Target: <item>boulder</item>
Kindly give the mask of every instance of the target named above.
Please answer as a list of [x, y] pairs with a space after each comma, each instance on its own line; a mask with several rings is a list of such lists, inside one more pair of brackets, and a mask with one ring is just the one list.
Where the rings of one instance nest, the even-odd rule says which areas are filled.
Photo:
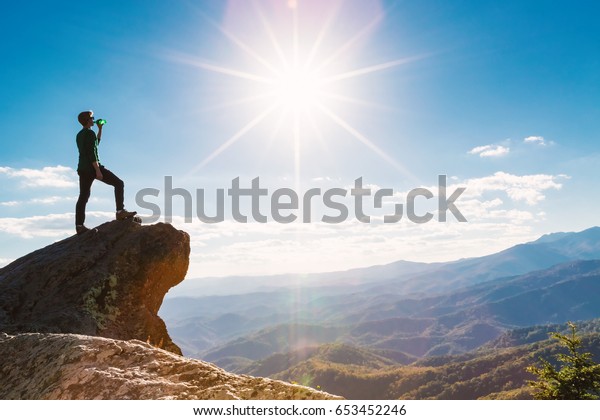
[[138, 340], [119, 340], [70, 334], [25, 333], [14, 335], [0, 333], [0, 399], [207, 399], [267, 399], [271, 400], [324, 399], [340, 399], [329, 394], [306, 387], [269, 379], [229, 373], [209, 363], [179, 356]]
[[171, 340], [163, 321], [157, 314], [167, 290], [184, 280], [189, 262], [190, 244], [189, 235], [168, 224], [159, 223], [154, 225], [142, 226], [130, 220], [108, 222], [98, 227], [96, 232], [92, 231], [70, 237], [29, 254], [0, 269], [0, 331], [10, 334], [29, 332], [58, 333], [71, 333], [125, 340], [136, 339], [180, 355], [182, 350]]

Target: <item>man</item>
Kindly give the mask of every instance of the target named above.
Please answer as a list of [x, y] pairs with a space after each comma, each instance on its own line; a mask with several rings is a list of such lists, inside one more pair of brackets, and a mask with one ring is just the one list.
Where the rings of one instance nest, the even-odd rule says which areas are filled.
[[85, 208], [90, 195], [92, 182], [96, 179], [114, 187], [116, 207], [116, 220], [123, 220], [133, 216], [138, 212], [130, 212], [124, 209], [124, 185], [123, 181], [110, 171], [100, 164], [98, 153], [98, 145], [101, 140], [103, 125], [97, 123], [98, 131], [97, 135], [91, 128], [94, 124], [93, 111], [83, 111], [78, 116], [78, 121], [83, 127], [76, 137], [77, 146], [79, 151], [79, 159], [77, 171], [79, 178], [80, 191], [78, 200], [76, 206], [76, 231], [78, 235], [84, 233], [89, 230], [84, 224], [85, 218]]

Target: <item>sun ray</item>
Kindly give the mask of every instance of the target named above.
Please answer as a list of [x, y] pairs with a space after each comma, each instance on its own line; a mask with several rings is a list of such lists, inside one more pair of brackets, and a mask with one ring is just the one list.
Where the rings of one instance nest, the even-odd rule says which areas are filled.
[[305, 111], [306, 118], [308, 121], [315, 134], [317, 139], [326, 147], [327, 145], [325, 141], [323, 140], [325, 139], [323, 134], [318, 125], [312, 113], [313, 112], [308, 111], [306, 113]]
[[332, 11], [326, 21], [318, 35], [316, 40], [311, 49], [304, 64], [304, 68], [306, 69], [310, 68], [319, 48], [325, 37], [332, 23], [337, 16], [341, 4], [340, 1], [337, 1], [334, 6]]
[[273, 82], [271, 79], [254, 74], [230, 68], [218, 66], [200, 61], [199, 59], [180, 53], [171, 53], [168, 58], [172, 61], [181, 63], [211, 71], [217, 73], [223, 74], [239, 78], [268, 84]]
[[299, 56], [299, 39], [298, 16], [298, 6], [296, 2], [295, 5], [292, 9], [293, 29], [293, 62], [294, 68], [298, 68]]
[[288, 111], [286, 110], [282, 110], [284, 111], [280, 112], [276, 122], [270, 135], [269, 138], [272, 142], [275, 139], [288, 115]]
[[384, 70], [390, 68], [409, 63], [423, 59], [426, 55], [416, 55], [418, 56], [408, 57], [363, 68], [339, 74], [328, 78], [323, 81], [323, 83], [329, 83], [341, 80], [355, 77]]
[[338, 125], [349, 133], [354, 137], [361, 142], [394, 167], [405, 175], [413, 179], [415, 177], [399, 163], [388, 155], [381, 149], [342, 118], [322, 104], [317, 104], [318, 107]]
[[270, 92], [264, 94], [251, 96], [232, 101], [222, 103], [198, 109], [198, 112], [204, 112], [217, 110], [224, 109], [236, 106], [254, 102], [274, 96], [274, 94]]
[[319, 72], [333, 61], [340, 55], [350, 48], [359, 40], [364, 36], [377, 24], [383, 19], [383, 15], [384, 14], [380, 13], [360, 31], [353, 37], [332, 54], [317, 67], [316, 71]]
[[[424, 58], [424, 55], [401, 58], [360, 68], [349, 67], [345, 56], [351, 54], [384, 18], [385, 11], [377, 10], [375, 16], [364, 17], [365, 25], [358, 26], [358, 32], [347, 33], [347, 39], [329, 49], [328, 37], [335, 28], [343, 4], [343, 0], [332, 0], [314, 25], [305, 26], [304, 18], [312, 18], [311, 14], [299, 7], [300, 1], [288, 0], [288, 10], [274, 9], [265, 9], [265, 4], [255, 0], [251, 0], [249, 9], [240, 8], [239, 12], [244, 19], [260, 19], [256, 26], [241, 26], [240, 33], [236, 31], [235, 21], [225, 20], [223, 25], [206, 17], [204, 18], [230, 41], [231, 50], [249, 59], [250, 65], [245, 67], [225, 65], [175, 52], [171, 59], [203, 70], [249, 82], [256, 82], [255, 86], [244, 87], [237, 83], [233, 87], [241, 87], [241, 93], [250, 96], [233, 98], [228, 102], [207, 105], [202, 111], [207, 111], [243, 105], [258, 107], [247, 122], [225, 141], [219, 143], [217, 148], [192, 169], [193, 173], [204, 167], [242, 138], [273, 113], [277, 115], [269, 132], [271, 142], [284, 126], [293, 154], [293, 173], [295, 186], [299, 192], [301, 184], [302, 166], [302, 152], [307, 146], [307, 136], [325, 143], [322, 123], [348, 133], [397, 170], [410, 177], [416, 179], [403, 166], [344, 118], [343, 107], [349, 104], [395, 112], [399, 110], [346, 95], [347, 91], [343, 89], [356, 82], [338, 83], [401, 66]], [[306, 40], [307, 28], [314, 28], [319, 34]], [[253, 38], [263, 43], [261, 48], [252, 42]], [[271, 11], [278, 20], [269, 19]], [[333, 50], [326, 58], [321, 55]], [[327, 118], [320, 117], [322, 112]]]
[[274, 74], [278, 73], [277, 69], [267, 60], [261, 56], [254, 50], [230, 32], [225, 29], [224, 27], [208, 17], [203, 15], [205, 20], [220, 31], [224, 35], [232, 42], [236, 45], [242, 50], [247, 53]]
[[377, 103], [363, 100], [340, 94], [322, 91], [319, 96], [323, 97], [337, 100], [352, 104], [358, 105], [374, 109], [378, 109], [384, 111], [394, 112], [398, 112], [400, 110], [397, 108], [387, 106]]
[[300, 130], [299, 117], [298, 112], [294, 112], [294, 163], [295, 185], [296, 191], [300, 192], [300, 171], [301, 167], [300, 158]]
[[285, 55], [282, 50], [272, 29], [261, 10], [256, 0], [253, 0], [252, 3], [255, 11], [258, 15], [264, 28], [267, 33], [267, 35], [271, 42], [285, 69], [290, 66]]
[[287, 117], [287, 110], [283, 110], [277, 113], [276, 121], [272, 129], [267, 137], [267, 141], [263, 150], [265, 152], [260, 157], [258, 163], [258, 167], [262, 166], [267, 158], [268, 158], [267, 153], [272, 147], [281, 128], [283, 124]]
[[192, 169], [188, 175], [190, 175], [198, 171], [232, 145], [236, 142], [250, 130], [257, 125], [273, 111], [276, 107], [276, 105], [272, 105], [272, 106], [254, 118], [247, 124], [239, 130], [230, 138], [215, 150], [207, 157]]
[[[330, 153], [330, 149], [323, 133], [314, 117], [313, 112], [306, 110], [305, 115], [308, 123], [312, 129], [316, 138], [323, 149], [325, 153]], [[335, 159], [332, 159], [332, 162], [335, 162]]]

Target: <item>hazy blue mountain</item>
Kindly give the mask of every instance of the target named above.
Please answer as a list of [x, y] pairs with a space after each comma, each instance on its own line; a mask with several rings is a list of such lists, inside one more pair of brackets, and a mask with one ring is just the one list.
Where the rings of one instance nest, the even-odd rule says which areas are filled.
[[[594, 227], [578, 233], [558, 233], [546, 235], [535, 241], [514, 246], [498, 253], [482, 257], [466, 259], [442, 264], [430, 270], [426, 270], [409, 278], [386, 284], [392, 290], [406, 294], [413, 293], [421, 293], [432, 294], [454, 290], [458, 288], [504, 277], [512, 276], [546, 268], [565, 262], [579, 260], [600, 259], [600, 227]], [[380, 283], [373, 286], [378, 287], [383, 285]]]
[[464, 353], [477, 348], [497, 338], [510, 329], [532, 325], [591, 319], [600, 317], [600, 260], [571, 262], [519, 276], [499, 279], [468, 287], [452, 293], [419, 299], [404, 299], [398, 295], [386, 296], [385, 304], [380, 301], [373, 302], [373, 306], [355, 307], [349, 304], [345, 309], [346, 316], [336, 318], [338, 322], [327, 321], [317, 324], [306, 325], [286, 318], [280, 318], [281, 323], [276, 327], [271, 327], [243, 336], [237, 337], [206, 352], [200, 356], [216, 363], [221, 359], [227, 357], [243, 358], [247, 360], [259, 360], [276, 353], [283, 353], [301, 349], [310, 345], [330, 343], [345, 343], [358, 347], [404, 353], [413, 357]]
[[217, 296], [247, 294], [254, 293], [275, 292], [288, 288], [321, 287], [329, 287], [338, 288], [342, 285], [356, 286], [384, 279], [388, 279], [415, 274], [432, 269], [442, 264], [439, 263], [424, 263], [405, 261], [398, 261], [388, 264], [352, 269], [344, 271], [324, 273], [292, 274], [261, 276], [245, 276], [211, 277], [195, 279], [188, 279], [169, 292], [169, 298], [180, 297], [188, 297]]
[[219, 359], [231, 357], [241, 357], [253, 360], [259, 360], [278, 352], [285, 352], [300, 348], [309, 347], [335, 341], [340, 335], [345, 328], [333, 327], [327, 327], [311, 325], [296, 324], [294, 325], [282, 325], [264, 330], [259, 333], [243, 338], [234, 340], [203, 355], [203, 359], [217, 363]]
[[[269, 285], [266, 291], [223, 296], [179, 297], [167, 296], [160, 312], [176, 342], [180, 343], [186, 354], [196, 356], [210, 355], [213, 359], [256, 360], [269, 354], [297, 348], [287, 340], [282, 347], [273, 339], [258, 339], [265, 331], [272, 338], [275, 330], [282, 334], [301, 325], [337, 328], [331, 340], [383, 350], [398, 351], [420, 357], [429, 354], [453, 354], [470, 350], [496, 338], [509, 328], [598, 317], [599, 300], [598, 261], [574, 261], [600, 258], [600, 228], [592, 228], [578, 233], [559, 233], [546, 235], [535, 241], [519, 245], [489, 256], [439, 264], [425, 264], [402, 261], [387, 265], [320, 275], [295, 276], [293, 283], [286, 283], [286, 275], [257, 280], [257, 285]], [[229, 278], [220, 281], [242, 282], [250, 287], [250, 278]], [[228, 351], [232, 344], [236, 351]]]
[[[458, 353], [474, 349], [495, 338], [508, 329], [533, 325], [590, 319], [600, 317], [600, 260], [571, 262], [520, 276], [499, 279], [466, 288], [456, 292], [420, 300], [410, 299], [406, 305], [402, 299], [384, 306], [380, 304], [366, 309], [369, 320], [356, 326], [352, 331], [353, 343], [362, 345], [401, 351], [417, 356]], [[351, 319], [355, 321], [357, 316], [352, 314]]]
[[555, 233], [545, 235], [535, 241], [517, 245], [500, 252], [486, 256], [443, 263], [422, 263], [406, 261], [399, 261], [388, 264], [328, 273], [294, 274], [267, 276], [249, 276], [215, 277], [196, 279], [188, 279], [169, 292], [168, 298], [183, 297], [246, 295], [252, 293], [280, 292], [287, 289], [307, 288], [318, 288], [329, 294], [338, 294], [341, 289], [364, 291], [372, 287], [377, 290], [384, 285], [402, 293], [430, 293], [450, 290], [460, 287], [501, 277], [511, 276], [545, 268], [564, 262], [575, 260], [600, 259], [600, 227], [594, 227], [581, 232]]

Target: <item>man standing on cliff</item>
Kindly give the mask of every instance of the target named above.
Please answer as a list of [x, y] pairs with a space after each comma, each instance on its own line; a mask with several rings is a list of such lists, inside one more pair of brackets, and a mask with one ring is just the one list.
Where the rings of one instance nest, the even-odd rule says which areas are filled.
[[77, 170], [79, 177], [80, 192], [76, 207], [76, 230], [77, 234], [82, 234], [89, 230], [84, 224], [85, 218], [85, 208], [90, 195], [92, 183], [96, 179], [114, 187], [116, 210], [116, 220], [123, 220], [134, 216], [137, 212], [130, 212], [124, 209], [124, 185], [123, 181], [110, 171], [100, 164], [98, 153], [98, 145], [101, 140], [103, 124], [97, 123], [98, 131], [97, 135], [91, 128], [94, 124], [93, 111], [83, 111], [78, 116], [78, 121], [83, 127], [76, 137], [77, 146], [79, 151], [79, 158]]

